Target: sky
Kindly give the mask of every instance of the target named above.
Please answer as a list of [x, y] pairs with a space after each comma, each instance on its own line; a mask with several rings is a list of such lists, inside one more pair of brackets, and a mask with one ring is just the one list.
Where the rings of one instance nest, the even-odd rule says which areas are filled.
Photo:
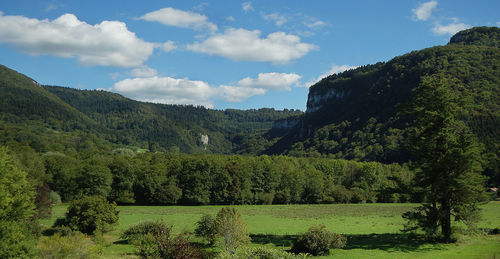
[[256, 109], [266, 107], [278, 109], [305, 109], [309, 87], [325, 76], [363, 65], [386, 61], [409, 52], [447, 43], [454, 33], [475, 26], [500, 26], [500, 1], [496, 0], [439, 0], [435, 1], [387, 0], [374, 1], [364, 0], [339, 1], [327, 0], [258, 0], [253, 1], [219, 0], [184, 0], [180, 1], [158, 0], [139, 1], [125, 0], [85, 1], [25, 0], [5, 1], [0, 2], [0, 63], [32, 78], [41, 84], [63, 86], [81, 89], [96, 89], [114, 92], [139, 101], [170, 104], [186, 104], [216, 109]]

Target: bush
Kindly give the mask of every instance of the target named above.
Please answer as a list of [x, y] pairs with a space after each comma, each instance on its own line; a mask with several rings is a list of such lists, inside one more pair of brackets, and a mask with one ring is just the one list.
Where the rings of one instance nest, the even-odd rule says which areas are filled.
[[197, 226], [195, 230], [195, 234], [196, 236], [206, 238], [210, 245], [216, 244], [215, 243], [217, 234], [217, 230], [216, 221], [211, 215], [203, 215], [201, 219], [197, 222]]
[[53, 191], [52, 190], [49, 194], [49, 198], [52, 204], [53, 205], [57, 205], [61, 203], [62, 201], [61, 202], [61, 197], [57, 192]]
[[330, 249], [339, 248], [343, 248], [346, 244], [346, 238], [339, 234], [333, 233], [327, 230], [324, 225], [319, 225], [321, 226], [312, 227], [305, 233], [299, 235], [297, 239], [294, 242], [291, 250], [295, 253], [308, 253], [315, 256], [320, 255], [328, 255]]
[[109, 203], [103, 196], [85, 196], [71, 202], [69, 206], [64, 219], [57, 220], [55, 226], [60, 226], [64, 225], [69, 227], [73, 230], [77, 230], [86, 234], [93, 234], [98, 232], [103, 233], [110, 231], [113, 225], [115, 225], [118, 221], [118, 211], [116, 211], [116, 203]]
[[262, 247], [252, 247], [248, 248], [238, 249], [233, 255], [227, 252], [223, 252], [218, 255], [215, 259], [302, 259], [308, 256], [305, 254], [300, 254], [298, 255], [280, 250]]
[[65, 236], [58, 233], [52, 236], [48, 237], [42, 237], [38, 243], [37, 250], [39, 258], [46, 259], [62, 259], [71, 258], [80, 259], [95, 258], [99, 258], [100, 251], [100, 247], [94, 244], [90, 238], [83, 234], [78, 232], [73, 232]]
[[203, 254], [201, 248], [190, 243], [183, 234], [173, 237], [171, 231], [172, 227], [167, 227], [163, 224], [161, 224], [158, 233], [154, 234], [150, 233], [141, 236], [138, 240], [134, 241], [136, 247], [140, 258], [157, 258], [180, 259], [192, 259], [203, 258]]
[[145, 221], [131, 227], [126, 230], [121, 236], [122, 239], [125, 239], [129, 241], [129, 242], [133, 241], [138, 240], [149, 234], [156, 236], [164, 229], [168, 228], [167, 227], [164, 222], [158, 221]]

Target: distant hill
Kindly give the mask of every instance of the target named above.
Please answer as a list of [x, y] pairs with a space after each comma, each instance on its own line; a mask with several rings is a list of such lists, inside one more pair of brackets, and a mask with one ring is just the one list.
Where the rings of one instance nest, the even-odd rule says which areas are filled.
[[465, 94], [471, 98], [472, 106], [467, 108], [467, 113], [462, 119], [467, 122], [486, 148], [485, 158], [488, 163], [488, 171], [500, 178], [500, 45], [500, 29], [496, 27], [479, 27], [460, 32], [452, 37], [449, 44], [412, 52], [395, 58], [389, 61], [361, 67], [326, 77], [311, 87], [309, 91], [306, 114], [297, 125], [267, 151], [271, 154], [286, 154], [298, 156], [326, 156], [367, 161], [394, 162], [405, 162], [412, 159], [406, 147], [406, 136], [409, 119], [399, 113], [400, 107], [408, 101], [414, 89], [419, 85], [422, 77], [441, 73], [459, 80], [467, 88]]
[[[249, 141], [264, 141], [270, 146], [271, 142], [265, 140], [260, 136], [273, 128], [276, 121], [303, 115], [301, 111], [291, 110], [277, 111], [273, 109], [244, 110], [212, 110], [202, 107], [154, 104], [135, 101], [114, 93], [94, 90], [79, 90], [65, 87], [49, 86], [42, 86], [32, 79], [4, 66], [0, 66], [0, 133], [0, 143], [16, 145], [21, 144], [30, 146], [38, 151], [63, 150], [70, 149], [76, 152], [109, 149], [125, 146], [135, 147], [153, 151], [168, 150], [177, 150], [187, 153], [257, 153], [265, 149], [266, 145], [254, 145], [249, 149]], [[208, 144], [201, 143], [202, 135], [208, 137]]]

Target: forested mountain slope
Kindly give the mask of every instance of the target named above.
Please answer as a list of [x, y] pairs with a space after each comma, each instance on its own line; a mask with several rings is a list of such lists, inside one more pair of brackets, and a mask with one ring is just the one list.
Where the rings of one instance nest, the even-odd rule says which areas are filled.
[[466, 89], [462, 92], [456, 93], [464, 96], [470, 100], [470, 105], [464, 108], [463, 118], [485, 146], [485, 158], [489, 170], [499, 174], [500, 140], [500, 28], [479, 27], [460, 32], [453, 36], [449, 44], [412, 52], [389, 61], [361, 67], [338, 74], [328, 76], [310, 88], [307, 105], [307, 111], [300, 123], [278, 142], [269, 149], [269, 153], [276, 153], [300, 156], [308, 155], [313, 156], [325, 155], [333, 157], [366, 161], [397, 162], [405, 162], [412, 159], [406, 147], [406, 137], [408, 124], [411, 120], [401, 112], [402, 108], [412, 95], [412, 90], [418, 86], [423, 77], [441, 74], [458, 81]]
[[[246, 139], [256, 138], [270, 130], [276, 121], [303, 115], [301, 111], [290, 110], [278, 111], [271, 109], [247, 110], [212, 110], [202, 107], [154, 104], [135, 101], [116, 94], [104, 91], [84, 90], [52, 86], [42, 86], [33, 80], [4, 66], [0, 66], [0, 130], [1, 134], [0, 143], [14, 145], [28, 145], [38, 151], [82, 151], [91, 152], [99, 150], [108, 150], [122, 146], [133, 146], [153, 151], [158, 151], [172, 149], [187, 153], [217, 153], [224, 154], [236, 152], [241, 153], [249, 152], [255, 153], [264, 148], [242, 149], [238, 146], [247, 143]], [[208, 145], [202, 141], [202, 135], [208, 137]]]

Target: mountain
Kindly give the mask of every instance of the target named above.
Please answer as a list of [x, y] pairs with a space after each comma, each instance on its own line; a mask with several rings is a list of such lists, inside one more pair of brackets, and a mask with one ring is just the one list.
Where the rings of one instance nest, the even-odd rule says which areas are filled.
[[[171, 149], [187, 153], [256, 153], [262, 151], [273, 142], [260, 136], [272, 129], [276, 121], [303, 115], [299, 110], [289, 110], [277, 111], [273, 109], [245, 110], [212, 110], [201, 107], [147, 103], [135, 101], [114, 93], [92, 90], [81, 90], [64, 87], [39, 85], [36, 81], [4, 66], [0, 66], [0, 133], [0, 143], [14, 146], [18, 144], [28, 145], [39, 151], [93, 152], [97, 150], [107, 150], [125, 146], [145, 149], [154, 151]], [[269, 144], [257, 145], [253, 142], [262, 140]]]
[[423, 77], [439, 74], [443, 74], [456, 80], [465, 87], [465, 92], [461, 93], [471, 99], [471, 106], [463, 109], [467, 111], [463, 118], [486, 148], [485, 157], [489, 169], [500, 178], [500, 45], [500, 29], [496, 27], [479, 27], [459, 32], [451, 38], [449, 44], [416, 51], [397, 57], [389, 61], [361, 67], [338, 74], [328, 76], [309, 88], [306, 115], [301, 118], [300, 122], [267, 151], [271, 154], [285, 154], [299, 156], [325, 156], [366, 161], [395, 162], [406, 162], [412, 159], [406, 147], [406, 139], [407, 129], [411, 120], [400, 112], [402, 108], [412, 95], [412, 91], [418, 86]]

